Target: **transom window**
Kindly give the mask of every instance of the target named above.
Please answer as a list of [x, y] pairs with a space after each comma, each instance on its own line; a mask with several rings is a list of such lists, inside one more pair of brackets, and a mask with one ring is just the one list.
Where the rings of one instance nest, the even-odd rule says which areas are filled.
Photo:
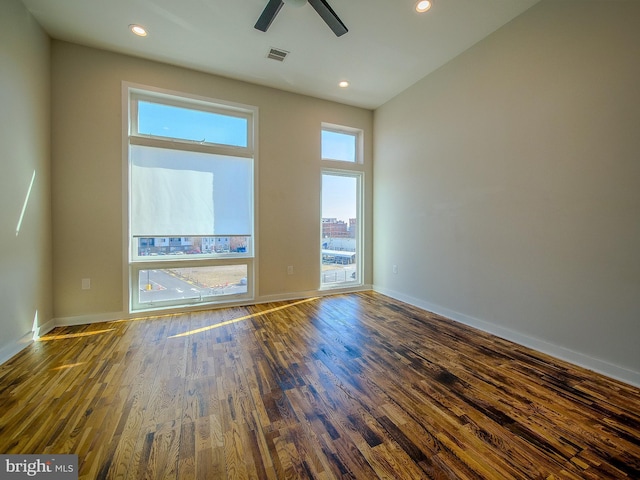
[[323, 124], [321, 134], [321, 154], [322, 160], [330, 160], [355, 163], [362, 163], [359, 157], [361, 132], [358, 130], [327, 124]]
[[250, 117], [240, 113], [232, 114], [213, 108], [206, 108], [201, 105], [191, 105], [187, 108], [165, 103], [158, 103], [157, 99], [153, 101], [138, 99], [137, 104], [137, 121], [134, 125], [134, 135], [191, 141], [206, 144], [214, 144], [245, 148], [249, 148], [250, 124]]

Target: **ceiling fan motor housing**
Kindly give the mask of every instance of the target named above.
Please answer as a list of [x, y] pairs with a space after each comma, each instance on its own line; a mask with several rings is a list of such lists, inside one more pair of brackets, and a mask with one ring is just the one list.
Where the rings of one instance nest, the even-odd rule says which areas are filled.
[[348, 29], [333, 10], [326, 0], [269, 0], [266, 6], [254, 27], [262, 32], [266, 32], [280, 10], [285, 3], [289, 5], [300, 6], [309, 3], [334, 33], [338, 38], [348, 32]]
[[306, 4], [307, 2], [307, 0], [283, 0], [286, 5], [290, 5], [296, 7], [302, 6]]

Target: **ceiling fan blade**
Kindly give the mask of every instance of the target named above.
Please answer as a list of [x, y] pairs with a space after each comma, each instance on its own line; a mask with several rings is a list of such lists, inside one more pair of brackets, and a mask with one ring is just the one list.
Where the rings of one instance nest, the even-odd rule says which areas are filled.
[[325, 22], [338, 37], [348, 32], [347, 28], [330, 6], [325, 0], [307, 0], [311, 5], [322, 18]]
[[255, 28], [265, 33], [269, 27], [284, 4], [282, 0], [269, 0], [269, 1], [259, 18], [254, 27]]

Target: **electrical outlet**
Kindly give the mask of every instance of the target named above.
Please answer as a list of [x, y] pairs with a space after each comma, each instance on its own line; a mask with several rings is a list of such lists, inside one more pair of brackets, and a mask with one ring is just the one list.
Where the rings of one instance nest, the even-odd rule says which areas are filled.
[[288, 266], [287, 269], [287, 274], [289, 275], [293, 275], [294, 273], [294, 267], [292, 266]]
[[392, 269], [393, 274], [398, 274], [398, 266], [393, 264]]
[[90, 278], [83, 278], [81, 281], [81, 286], [82, 290], [89, 290], [91, 287], [91, 282]]

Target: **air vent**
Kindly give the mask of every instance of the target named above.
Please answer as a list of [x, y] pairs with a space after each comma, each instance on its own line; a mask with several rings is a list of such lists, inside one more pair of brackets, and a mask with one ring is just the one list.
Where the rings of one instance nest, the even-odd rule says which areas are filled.
[[282, 62], [289, 53], [289, 52], [284, 50], [275, 48], [271, 48], [267, 56], [267, 58], [275, 60]]

